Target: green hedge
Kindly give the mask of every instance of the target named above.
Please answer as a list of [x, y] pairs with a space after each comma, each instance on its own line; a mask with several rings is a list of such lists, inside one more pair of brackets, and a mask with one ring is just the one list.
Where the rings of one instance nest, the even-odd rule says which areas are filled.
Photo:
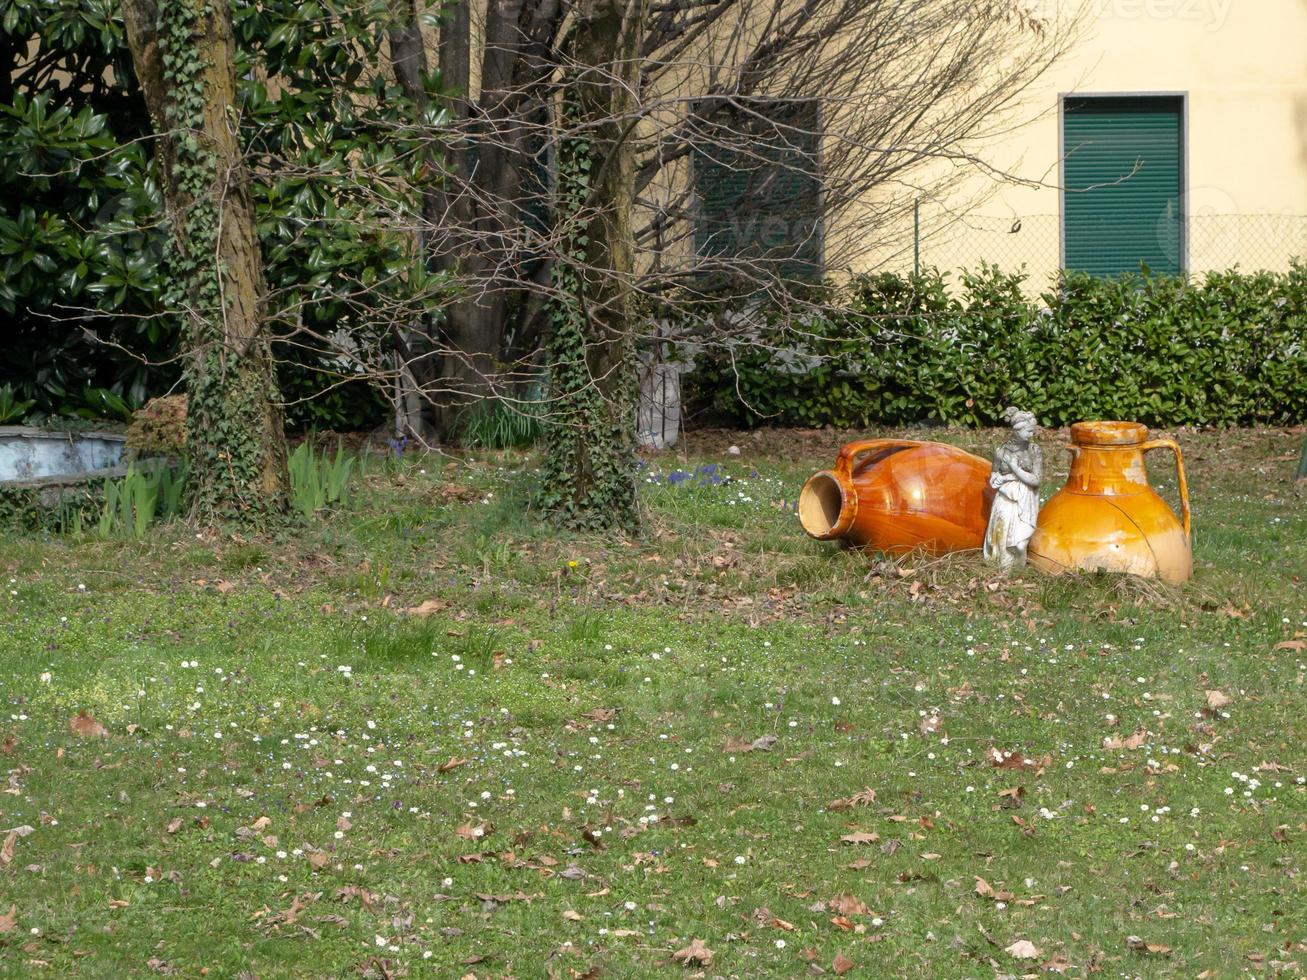
[[[931, 269], [920, 275], [879, 274], [857, 278], [840, 312], [798, 322], [778, 319], [761, 327], [763, 343], [701, 355], [687, 395], [693, 409], [708, 409], [734, 423], [853, 427], [931, 422], [973, 426], [999, 423], [1004, 406], [1014, 404], [1034, 412], [1042, 424], [1059, 426], [1087, 418], [1121, 418], [1164, 426], [1307, 422], [1307, 266], [1295, 263], [1287, 273], [1212, 273], [1199, 282], [1183, 278], [1141, 276], [1107, 280], [1071, 273], [1036, 301], [1023, 293], [1024, 274], [1005, 274], [993, 266], [961, 275], [959, 288], [949, 290], [945, 275]], [[778, 358], [768, 348], [794, 352]]]

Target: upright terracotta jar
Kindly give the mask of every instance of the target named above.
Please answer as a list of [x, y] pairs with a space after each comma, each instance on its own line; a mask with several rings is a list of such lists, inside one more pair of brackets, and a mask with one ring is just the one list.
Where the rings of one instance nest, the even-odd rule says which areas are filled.
[[[1148, 440], [1148, 429], [1140, 423], [1115, 421], [1086, 421], [1071, 426], [1073, 460], [1066, 485], [1042, 507], [1027, 551], [1031, 564], [1055, 575], [1074, 569], [1112, 571], [1182, 583], [1192, 575], [1190, 510], [1181, 450], [1172, 439]], [[1159, 447], [1174, 452], [1182, 514], [1180, 520], [1150, 485], [1143, 454]]]
[[994, 492], [989, 485], [991, 463], [950, 445], [907, 440], [879, 439], [849, 443], [841, 449], [833, 470], [820, 471], [807, 479], [799, 498], [799, 518], [808, 535], [821, 540], [840, 539], [853, 546], [894, 554], [920, 549], [933, 553], [981, 548]]

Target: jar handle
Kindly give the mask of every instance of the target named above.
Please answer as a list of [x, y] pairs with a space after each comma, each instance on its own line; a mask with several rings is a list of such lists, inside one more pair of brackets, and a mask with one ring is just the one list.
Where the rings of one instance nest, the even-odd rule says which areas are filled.
[[835, 466], [836, 475], [847, 480], [851, 480], [851, 474], [856, 458], [864, 453], [885, 448], [909, 448], [924, 444], [919, 441], [891, 439], [874, 439], [857, 441], [847, 444], [840, 449]]
[[1157, 439], [1145, 443], [1142, 447], [1143, 452], [1159, 448], [1169, 449], [1174, 453], [1181, 506], [1183, 527], [1187, 542], [1191, 544], [1191, 516], [1186, 477], [1183, 465], [1182, 453], [1179, 446], [1174, 440], [1166, 439]]

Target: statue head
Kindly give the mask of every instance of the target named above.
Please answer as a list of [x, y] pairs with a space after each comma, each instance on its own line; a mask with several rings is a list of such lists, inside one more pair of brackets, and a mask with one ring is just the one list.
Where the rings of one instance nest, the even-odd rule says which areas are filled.
[[1004, 419], [1013, 430], [1023, 438], [1028, 440], [1033, 437], [1037, 428], [1037, 421], [1033, 413], [1018, 409], [1013, 406], [1008, 406], [1003, 413]]

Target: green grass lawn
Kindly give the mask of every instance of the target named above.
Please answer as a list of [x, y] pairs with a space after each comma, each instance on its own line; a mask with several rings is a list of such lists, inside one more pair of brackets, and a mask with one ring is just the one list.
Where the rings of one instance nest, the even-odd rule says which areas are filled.
[[[529, 509], [532, 458], [517, 453], [407, 459], [370, 469], [351, 507], [275, 540], [212, 537], [180, 525], [154, 529], [144, 541], [0, 536], [0, 641], [5, 715], [0, 722], [0, 974], [7, 976], [442, 977], [849, 976], [961, 977], [1033, 974], [1218, 977], [1307, 972], [1307, 650], [1307, 506], [1290, 488], [1302, 432], [1185, 433], [1195, 523], [1196, 579], [1182, 590], [1107, 577], [999, 579], [971, 556], [886, 565], [806, 539], [791, 509], [804, 475], [832, 461], [841, 433], [706, 434], [645, 463], [646, 533], [636, 541], [568, 535], [542, 528]], [[669, 485], [661, 477], [703, 464], [732, 479]], [[930, 433], [988, 455], [999, 433]], [[1065, 460], [1048, 441], [1049, 494], [1065, 476]], [[1152, 473], [1165, 496], [1176, 482], [1160, 457]]]

